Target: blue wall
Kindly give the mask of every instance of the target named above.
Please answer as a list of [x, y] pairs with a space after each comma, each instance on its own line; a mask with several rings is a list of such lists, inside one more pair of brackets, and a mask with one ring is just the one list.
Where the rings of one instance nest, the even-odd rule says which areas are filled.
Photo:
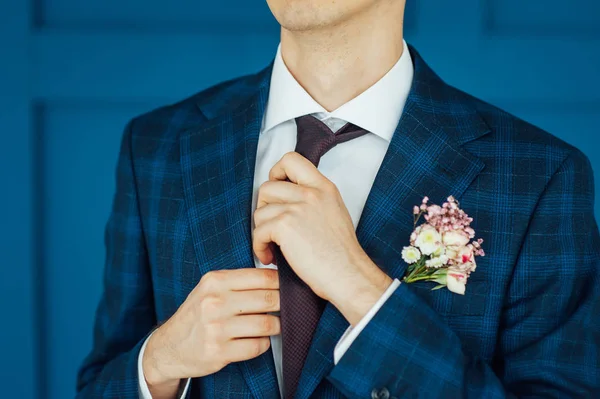
[[[90, 347], [93, 314], [99, 294], [104, 255], [102, 236], [114, 188], [113, 177], [121, 129], [130, 117], [164, 103], [174, 101], [221, 80], [262, 68], [272, 58], [278, 42], [278, 29], [263, 0], [34, 0], [30, 1], [0, 0], [0, 208], [0, 321], [0, 380], [3, 397], [60, 399], [73, 396], [76, 367]], [[600, 35], [600, 3], [594, 0], [408, 0], [407, 37], [445, 80], [521, 116], [581, 148], [589, 156], [597, 173], [596, 185], [600, 187]], [[600, 214], [600, 199], [596, 200], [596, 212]]]

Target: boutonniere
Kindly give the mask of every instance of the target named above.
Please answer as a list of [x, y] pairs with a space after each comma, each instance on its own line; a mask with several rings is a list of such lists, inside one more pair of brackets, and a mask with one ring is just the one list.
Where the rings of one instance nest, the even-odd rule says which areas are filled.
[[[458, 202], [451, 195], [442, 206], [428, 204], [429, 200], [426, 196], [420, 205], [413, 208], [415, 228], [410, 237], [410, 246], [404, 247], [402, 254], [403, 260], [409, 264], [403, 282], [412, 283], [418, 281], [430, 281], [439, 284], [431, 290], [447, 287], [451, 291], [458, 294], [464, 295], [468, 277], [476, 268], [475, 257], [486, 255], [481, 247], [482, 239], [474, 240], [475, 232], [470, 226], [473, 219], [460, 209]], [[423, 215], [425, 222], [416, 226]]]

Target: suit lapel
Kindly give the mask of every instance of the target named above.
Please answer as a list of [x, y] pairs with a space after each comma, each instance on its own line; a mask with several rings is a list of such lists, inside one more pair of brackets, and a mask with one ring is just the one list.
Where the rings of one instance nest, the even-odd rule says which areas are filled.
[[[464, 144], [485, 134], [489, 129], [463, 97], [440, 80], [427, 66], [414, 49], [410, 48], [415, 68], [413, 85], [402, 116], [371, 190], [357, 229], [358, 239], [369, 256], [390, 276], [400, 278], [405, 269], [399, 252], [407, 242], [412, 228], [412, 208], [428, 195], [433, 202], [441, 203], [449, 194], [459, 198], [483, 167], [483, 162], [463, 148]], [[209, 120], [202, 128], [184, 132], [181, 137], [181, 161], [186, 204], [198, 265], [202, 274], [213, 270], [253, 267], [254, 261], [251, 246], [251, 203], [257, 142], [267, 98], [271, 67], [244, 83], [243, 89], [249, 95], [230, 95], [199, 106]], [[348, 325], [347, 320], [329, 303], [317, 327], [295, 399], [307, 399], [333, 366], [333, 349]], [[238, 364], [255, 398], [278, 398], [278, 388], [271, 350], [258, 358]], [[223, 112], [219, 104], [229, 104]]]
[[[228, 98], [212, 99], [210, 103], [200, 105], [202, 113], [210, 119], [202, 128], [183, 133], [180, 140], [181, 161], [186, 204], [197, 261], [202, 274], [215, 270], [245, 268], [254, 267], [251, 240], [251, 203], [257, 144], [267, 97], [271, 68], [269, 67], [257, 75], [241, 88], [249, 94], [236, 92]], [[271, 350], [257, 358], [238, 364], [249, 387], [256, 399], [274, 399], [280, 397]], [[227, 110], [218, 110], [219, 105], [225, 106]]]
[[180, 141], [185, 197], [194, 245], [202, 275], [212, 270], [245, 268], [253, 266], [253, 256], [251, 251], [250, 218], [254, 165], [262, 112], [259, 104], [254, 103], [210, 121], [198, 131], [193, 131], [183, 134]]
[[[416, 69], [412, 87], [401, 118], [373, 185], [357, 228], [358, 239], [367, 254], [392, 278], [401, 278], [406, 267], [401, 257], [401, 250], [408, 243], [413, 227], [413, 206], [420, 204], [425, 195], [433, 202], [441, 204], [450, 195], [460, 197], [484, 166], [482, 161], [464, 149], [462, 145], [487, 133], [489, 129], [472, 108], [462, 98], [452, 98], [457, 92], [444, 84], [427, 66], [415, 50], [410, 48]], [[349, 323], [332, 304], [328, 304], [316, 330], [300, 381], [296, 399], [307, 399], [333, 367], [333, 350]]]

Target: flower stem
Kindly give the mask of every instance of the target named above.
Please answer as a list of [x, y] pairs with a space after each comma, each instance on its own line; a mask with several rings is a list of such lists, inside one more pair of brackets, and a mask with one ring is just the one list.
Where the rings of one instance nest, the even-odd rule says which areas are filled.
[[407, 283], [410, 283], [418, 281], [422, 281], [435, 280], [436, 278], [435, 276], [429, 275], [425, 275], [417, 276], [419, 275], [415, 276], [408, 276], [403, 280]]

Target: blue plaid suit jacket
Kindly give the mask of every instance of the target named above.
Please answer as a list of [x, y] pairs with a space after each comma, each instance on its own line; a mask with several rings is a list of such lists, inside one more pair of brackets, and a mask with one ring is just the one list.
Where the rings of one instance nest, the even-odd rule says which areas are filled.
[[[406, 107], [374, 183], [357, 230], [358, 239], [371, 258], [392, 277], [401, 278], [406, 266], [399, 255], [413, 228], [411, 209], [426, 195], [439, 204], [452, 194], [474, 219], [473, 228], [485, 241], [486, 257], [480, 258], [463, 297], [445, 290], [431, 291], [429, 283], [402, 284], [366, 327], [337, 365], [333, 365], [333, 348], [349, 323], [329, 303], [317, 328], [295, 398], [371, 398], [377, 392], [397, 398], [469, 398], [592, 397], [600, 385], [600, 239], [593, 213], [594, 193], [591, 164], [579, 150], [529, 124], [443, 83], [412, 47], [415, 75]], [[130, 121], [123, 136], [113, 208], [106, 230], [105, 290], [97, 311], [93, 349], [79, 370], [77, 398], [138, 398], [137, 361], [140, 348], [151, 329], [172, 315], [204, 274], [212, 270], [254, 267], [251, 246], [251, 193], [258, 137], [269, 88], [271, 67], [257, 74], [222, 83], [177, 104], [159, 109]], [[279, 396], [271, 351], [253, 360], [229, 365], [213, 375], [193, 380], [188, 398], [235, 398], [274, 399]]]

